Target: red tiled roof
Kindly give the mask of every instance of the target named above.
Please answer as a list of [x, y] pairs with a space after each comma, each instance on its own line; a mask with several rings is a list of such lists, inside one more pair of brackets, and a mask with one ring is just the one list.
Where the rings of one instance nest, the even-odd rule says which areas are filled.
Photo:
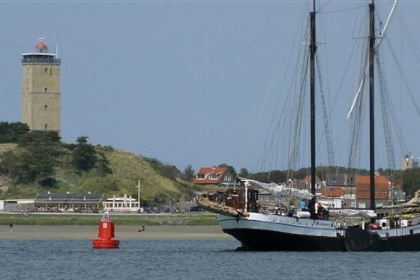
[[334, 187], [332, 188], [325, 188], [321, 195], [321, 196], [330, 197], [343, 197], [345, 195], [345, 191], [340, 187]]
[[193, 183], [198, 184], [212, 184], [216, 185], [220, 183], [223, 179], [223, 177], [227, 170], [227, 168], [223, 167], [202, 167], [197, 174], [193, 179]]
[[[388, 199], [388, 195], [389, 189], [390, 188], [389, 181], [386, 177], [387, 176], [380, 175], [375, 177], [375, 198], [378, 199]], [[357, 185], [356, 190], [356, 197], [359, 198], [370, 198], [370, 179], [369, 175], [358, 175], [356, 178]]]
[[302, 179], [302, 182], [306, 182], [310, 183], [311, 181], [311, 175], [309, 174], [310, 175], [306, 175], [304, 179]]
[[[305, 183], [311, 183], [312, 180], [310, 179], [312, 178], [311, 174], [309, 174], [305, 176], [306, 177], [299, 181], [302, 183], [302, 182]], [[316, 176], [315, 175], [315, 180], [316, 184], [318, 184], [322, 181]]]
[[[368, 175], [357, 175], [356, 178], [356, 183], [359, 184], [370, 184], [370, 176]], [[375, 176], [375, 184], [388, 184], [389, 181], [387, 177], [382, 175], [378, 175], [380, 176]]]

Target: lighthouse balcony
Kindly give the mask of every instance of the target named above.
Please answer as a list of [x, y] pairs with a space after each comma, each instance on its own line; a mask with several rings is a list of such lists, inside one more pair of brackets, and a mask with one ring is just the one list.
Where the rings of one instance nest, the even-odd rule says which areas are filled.
[[56, 54], [24, 54], [23, 58], [22, 59], [22, 63], [25, 64], [44, 63], [48, 63], [59, 64], [61, 63], [61, 59], [58, 58], [54, 55]]

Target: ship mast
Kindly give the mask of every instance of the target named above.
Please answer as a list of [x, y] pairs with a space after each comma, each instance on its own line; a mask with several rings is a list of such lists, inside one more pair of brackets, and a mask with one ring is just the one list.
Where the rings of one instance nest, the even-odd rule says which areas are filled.
[[310, 122], [311, 132], [310, 139], [311, 145], [310, 143], [311, 149], [311, 194], [315, 195], [316, 172], [315, 168], [316, 164], [315, 149], [316, 148], [315, 141], [315, 63], [316, 45], [316, 41], [315, 34], [316, 36], [315, 27], [316, 23], [315, 18], [316, 13], [315, 10], [315, 0], [313, 0], [313, 12], [310, 13], [310, 43], [309, 47], [310, 51]]
[[316, 42], [316, 37], [315, 39], [316, 32], [315, 28], [316, 24], [315, 15], [316, 17], [315, 6], [315, 0], [313, 0], [313, 12], [310, 13], [310, 42], [309, 46], [310, 56], [310, 128], [311, 166], [311, 192], [314, 196], [313, 200], [308, 204], [308, 205], [312, 220], [316, 218], [315, 209], [315, 196], [316, 190], [315, 186], [316, 182], [316, 166], [315, 147], [316, 149], [315, 140], [315, 78], [315, 66]]
[[369, 32], [369, 109], [370, 143], [370, 209], [375, 211], [375, 148], [375, 129], [374, 106], [374, 67], [375, 45], [375, 20], [374, 15], [375, 7], [374, 0], [372, 0], [371, 4], [369, 4], [370, 21]]

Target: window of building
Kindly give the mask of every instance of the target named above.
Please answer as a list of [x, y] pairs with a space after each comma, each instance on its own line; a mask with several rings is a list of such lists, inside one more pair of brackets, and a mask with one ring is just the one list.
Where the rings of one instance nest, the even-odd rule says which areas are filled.
[[47, 93], [47, 88], [46, 89], [45, 87], [44, 92]]
[[219, 174], [216, 174], [214, 173], [210, 175], [210, 178], [213, 179], [217, 179], [219, 176]]
[[48, 71], [48, 68], [45, 68], [45, 73], [49, 72]]
[[48, 107], [48, 105], [44, 105], [44, 110], [47, 111]]
[[46, 123], [44, 127], [45, 127], [45, 130], [47, 130], [48, 126]]
[[197, 178], [200, 179], [204, 179], [204, 174], [197, 174]]

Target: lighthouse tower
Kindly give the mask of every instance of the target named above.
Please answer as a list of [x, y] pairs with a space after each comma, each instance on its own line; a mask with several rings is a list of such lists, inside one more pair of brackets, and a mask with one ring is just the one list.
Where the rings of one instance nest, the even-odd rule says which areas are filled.
[[60, 81], [60, 66], [61, 60], [58, 58], [56, 53], [50, 53], [46, 44], [43, 38], [39, 38], [39, 40], [35, 47], [35, 52], [23, 54], [22, 63], [22, 123], [26, 123], [29, 127], [31, 131], [57, 131], [60, 135], [61, 129], [61, 104]]

